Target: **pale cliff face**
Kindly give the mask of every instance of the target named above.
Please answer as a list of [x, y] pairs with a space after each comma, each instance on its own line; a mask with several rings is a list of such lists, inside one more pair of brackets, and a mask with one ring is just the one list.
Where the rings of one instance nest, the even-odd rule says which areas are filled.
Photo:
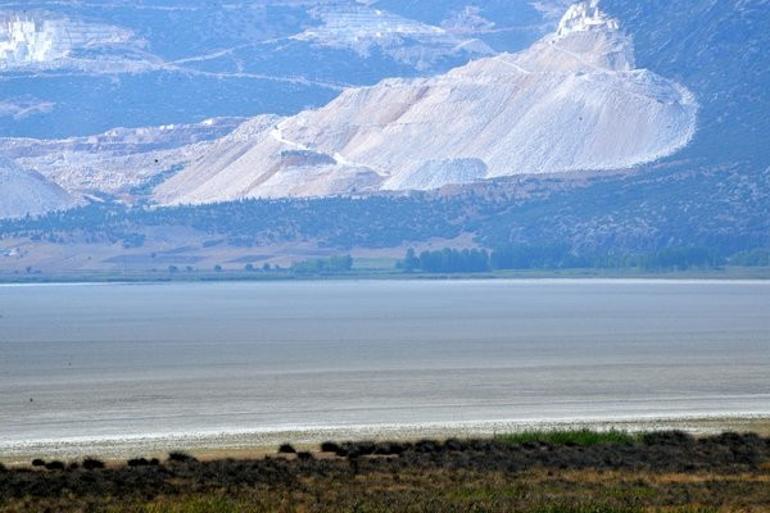
[[0, 40], [0, 64], [8, 67], [29, 62], [42, 62], [64, 56], [64, 54], [57, 52], [51, 33], [42, 27], [38, 27], [34, 20], [20, 19], [12, 19], [6, 22], [5, 34], [6, 40]]
[[85, 68], [98, 65], [95, 60], [90, 59], [85, 55], [88, 51], [116, 47], [139, 49], [145, 44], [128, 30], [103, 24], [93, 23], [37, 11], [29, 14], [0, 14], [0, 70], [30, 69], [53, 69], [61, 67]]

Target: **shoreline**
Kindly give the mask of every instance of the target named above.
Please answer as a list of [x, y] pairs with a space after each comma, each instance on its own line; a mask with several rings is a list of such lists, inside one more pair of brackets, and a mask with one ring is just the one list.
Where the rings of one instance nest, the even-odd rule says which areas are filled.
[[220, 272], [181, 272], [175, 273], [144, 271], [129, 272], [103, 271], [66, 271], [27, 275], [0, 270], [0, 286], [37, 285], [51, 285], [189, 283], [264, 283], [347, 281], [487, 281], [510, 280], [612, 280], [666, 281], [670, 282], [687, 281], [770, 282], [770, 267], [725, 267], [725, 268], [660, 271], [644, 271], [633, 269], [576, 268], [572, 269], [529, 269], [473, 273], [408, 273], [387, 269], [357, 269], [343, 273], [297, 274], [285, 270], [268, 272], [256, 271], [250, 272], [227, 270]]
[[218, 271], [197, 269], [171, 272], [166, 270], [137, 268], [133, 269], [52, 269], [27, 273], [15, 269], [0, 268], [0, 285], [31, 284], [152, 283], [220, 283], [253, 282], [257, 283], [345, 281], [455, 281], [462, 280], [485, 281], [530, 279], [534, 280], [559, 279], [592, 280], [599, 279], [615, 280], [626, 279], [679, 281], [684, 280], [707, 281], [719, 280], [734, 281], [770, 281], [770, 266], [755, 266], [751, 267], [730, 265], [719, 267], [695, 267], [687, 269], [658, 269], [581, 267], [558, 269], [539, 268], [498, 270], [481, 272], [429, 273], [420, 271], [408, 272], [396, 269], [396, 261], [369, 263], [365, 258], [362, 263], [349, 270], [306, 273], [283, 268], [266, 271], [257, 269], [249, 270], [226, 268]]
[[755, 433], [761, 436], [770, 436], [770, 413], [721, 416], [684, 416], [599, 419], [466, 421], [454, 423], [398, 424], [335, 426], [282, 427], [224, 432], [163, 434], [128, 437], [78, 438], [41, 440], [24, 443], [0, 443], [0, 462], [9, 465], [23, 465], [35, 458], [53, 458], [73, 460], [85, 457], [97, 457], [107, 461], [120, 461], [134, 457], [163, 457], [173, 451], [183, 451], [203, 460], [226, 458], [248, 458], [259, 457], [272, 453], [281, 444], [290, 443], [300, 448], [311, 448], [330, 440], [355, 442], [370, 441], [383, 442], [387, 441], [412, 442], [422, 439], [476, 438], [485, 439], [502, 434], [535, 430], [539, 431], [588, 429], [601, 431], [612, 430], [640, 432], [680, 430], [698, 436], [713, 435], [725, 432]]

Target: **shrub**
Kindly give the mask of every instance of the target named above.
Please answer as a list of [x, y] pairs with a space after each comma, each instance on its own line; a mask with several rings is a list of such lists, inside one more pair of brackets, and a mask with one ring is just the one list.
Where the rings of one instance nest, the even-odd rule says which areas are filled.
[[168, 454], [168, 461], [173, 462], [182, 463], [193, 462], [198, 461], [194, 457], [190, 455], [183, 452], [175, 451]]
[[463, 451], [465, 448], [465, 444], [461, 441], [457, 439], [449, 439], [445, 441], [444, 446], [447, 450], [452, 451]]
[[377, 448], [377, 444], [371, 441], [362, 441], [358, 442], [345, 444], [343, 451], [346, 456], [351, 459], [355, 459], [361, 457], [373, 455]]
[[87, 470], [94, 470], [101, 469], [105, 468], [105, 463], [100, 460], [93, 458], [85, 458], [82, 463], [83, 468]]
[[384, 442], [377, 444], [374, 450], [374, 454], [378, 455], [387, 456], [397, 456], [402, 454], [406, 449], [406, 445], [401, 443], [395, 442]]
[[296, 450], [292, 445], [288, 444], [283, 444], [278, 448], [278, 453], [283, 454], [296, 454]]
[[332, 442], [325, 442], [321, 444], [321, 450], [322, 452], [331, 453], [336, 453], [340, 451], [340, 447], [339, 444]]
[[66, 467], [64, 463], [60, 461], [55, 461], [57, 460], [46, 463], [45, 468], [49, 470], [64, 470]]
[[646, 433], [641, 437], [642, 441], [645, 445], [673, 445], [675, 446], [686, 445], [694, 442], [694, 438], [689, 434], [682, 431], [662, 431], [660, 432], [656, 432]]
[[415, 444], [415, 448], [417, 452], [426, 453], [430, 453], [437, 452], [440, 447], [438, 443], [431, 440], [421, 440]]
[[42, 459], [38, 458], [34, 459], [33, 459], [31, 463], [33, 467], [41, 467], [45, 466], [46, 462]]

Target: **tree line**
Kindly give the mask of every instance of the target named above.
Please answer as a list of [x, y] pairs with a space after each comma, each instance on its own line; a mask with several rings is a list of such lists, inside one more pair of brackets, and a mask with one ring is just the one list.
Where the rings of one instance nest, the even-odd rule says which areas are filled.
[[342, 256], [334, 256], [327, 258], [314, 259], [296, 262], [290, 268], [291, 272], [298, 274], [314, 274], [337, 273], [348, 272], [352, 270], [354, 261], [351, 255], [346, 255]]
[[[553, 244], [537, 246], [517, 245], [506, 246], [490, 251], [483, 249], [457, 249], [447, 248], [431, 251], [424, 251], [418, 254], [414, 249], [408, 249], [403, 259], [397, 263], [397, 267], [405, 272], [444, 273], [476, 273], [503, 270], [517, 270], [540, 269], [546, 270], [590, 268], [613, 269], [638, 269], [648, 271], [656, 271], [685, 270], [695, 268], [717, 268], [725, 265], [726, 259], [718, 252], [700, 247], [668, 248], [647, 253], [623, 254], [598, 254], [580, 255], [566, 245]], [[745, 255], [741, 260], [764, 261], [762, 254]]]
[[417, 255], [413, 248], [406, 251], [405, 259], [396, 265], [406, 272], [420, 271], [430, 273], [453, 273], [466, 272], [473, 273], [490, 271], [490, 256], [488, 250], [470, 249], [459, 250], [447, 248], [436, 251], [425, 251]]

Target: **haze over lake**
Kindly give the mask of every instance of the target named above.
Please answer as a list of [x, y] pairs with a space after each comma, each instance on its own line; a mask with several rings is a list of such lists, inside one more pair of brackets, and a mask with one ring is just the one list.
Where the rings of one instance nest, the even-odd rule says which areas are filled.
[[770, 282], [650, 281], [493, 281], [380, 281], [0, 286], [0, 450], [8, 454], [28, 448], [105, 441], [215, 436], [219, 434], [282, 431], [386, 425], [444, 425], [459, 423], [559, 421], [563, 420], [770, 414]]

